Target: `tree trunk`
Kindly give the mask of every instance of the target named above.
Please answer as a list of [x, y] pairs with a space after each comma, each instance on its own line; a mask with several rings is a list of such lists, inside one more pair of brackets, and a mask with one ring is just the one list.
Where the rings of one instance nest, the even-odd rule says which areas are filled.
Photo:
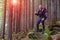
[[13, 11], [13, 7], [11, 3], [11, 0], [9, 2], [9, 11], [8, 9], [9, 14], [7, 15], [9, 15], [8, 22], [8, 33], [7, 40], [12, 40], [12, 21]]
[[3, 33], [2, 37], [4, 40], [5, 29], [6, 17], [6, 6], [7, 0], [4, 0], [4, 14], [3, 25]]

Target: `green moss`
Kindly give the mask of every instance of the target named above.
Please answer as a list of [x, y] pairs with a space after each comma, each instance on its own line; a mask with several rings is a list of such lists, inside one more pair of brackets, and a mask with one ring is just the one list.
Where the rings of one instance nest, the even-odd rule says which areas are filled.
[[49, 35], [50, 35], [51, 31], [48, 29], [46, 29], [45, 32], [46, 33]]
[[51, 36], [50, 37], [49, 35], [48, 40], [53, 40]]

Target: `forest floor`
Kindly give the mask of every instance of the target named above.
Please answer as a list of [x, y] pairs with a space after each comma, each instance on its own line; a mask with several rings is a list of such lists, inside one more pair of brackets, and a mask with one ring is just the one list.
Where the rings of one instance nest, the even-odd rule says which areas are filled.
[[27, 36], [21, 39], [22, 40], [30, 40]]
[[[60, 39], [56, 39], [59, 38], [60, 38], [60, 34], [58, 34], [50, 36], [52, 37], [52, 40], [60, 40]], [[20, 40], [33, 40], [35, 39], [31, 39], [26, 36], [27, 37], [25, 37]], [[42, 39], [37, 39], [40, 40]]]

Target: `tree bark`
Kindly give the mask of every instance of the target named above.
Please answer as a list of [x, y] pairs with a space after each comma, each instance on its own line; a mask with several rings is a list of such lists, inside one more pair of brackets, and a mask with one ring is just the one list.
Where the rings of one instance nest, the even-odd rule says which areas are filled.
[[3, 33], [2, 37], [4, 40], [5, 29], [6, 17], [6, 6], [7, 0], [4, 0], [4, 14], [3, 25]]
[[9, 2], [9, 11], [8, 9], [9, 14], [7, 15], [9, 15], [8, 22], [8, 35], [7, 40], [12, 40], [12, 21], [13, 11], [13, 7], [11, 3], [11, 0]]

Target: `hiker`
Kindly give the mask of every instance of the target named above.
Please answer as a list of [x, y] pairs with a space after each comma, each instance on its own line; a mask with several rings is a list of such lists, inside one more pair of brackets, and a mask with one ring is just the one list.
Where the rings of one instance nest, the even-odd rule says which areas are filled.
[[42, 30], [43, 35], [44, 33], [45, 27], [44, 23], [47, 17], [46, 12], [46, 8], [44, 6], [40, 5], [39, 6], [38, 14], [37, 12], [35, 15], [39, 16], [36, 26], [37, 27], [36, 32], [39, 32], [39, 25], [41, 22], [43, 27]]

